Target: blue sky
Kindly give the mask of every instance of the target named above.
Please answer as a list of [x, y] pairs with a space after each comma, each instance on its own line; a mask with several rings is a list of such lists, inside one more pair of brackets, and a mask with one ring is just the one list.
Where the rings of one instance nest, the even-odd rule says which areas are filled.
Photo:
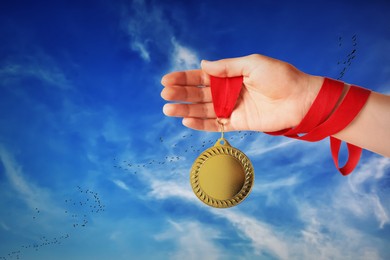
[[230, 143], [246, 153], [252, 161], [255, 169], [255, 186], [247, 199], [236, 207], [227, 209], [213, 209], [201, 203], [192, 192], [189, 182], [189, 172], [193, 161], [200, 152], [213, 144], [220, 134], [194, 131], [183, 127], [180, 120], [162, 115], [161, 76], [171, 71], [198, 68], [201, 58], [210, 60], [259, 53], [287, 61], [308, 73], [336, 78], [384, 93], [390, 94], [390, 4], [384, 1], [243, 1], [1, 1], [0, 9], [0, 259], [328, 259], [390, 259], [390, 159], [365, 151], [357, 169], [348, 177], [341, 176], [333, 166], [327, 140], [316, 143], [301, 142], [254, 132], [236, 132], [225, 134]]

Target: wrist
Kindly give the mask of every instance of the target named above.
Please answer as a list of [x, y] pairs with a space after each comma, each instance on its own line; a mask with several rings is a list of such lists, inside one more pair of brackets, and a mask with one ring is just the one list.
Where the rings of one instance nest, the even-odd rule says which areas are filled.
[[316, 97], [313, 102], [309, 101], [310, 107], [300, 124], [293, 128], [271, 133], [273, 135], [284, 135], [289, 137], [312, 142], [321, 140], [330, 136], [332, 156], [336, 166], [343, 175], [349, 174], [356, 166], [360, 157], [362, 149], [355, 145], [348, 143], [349, 156], [345, 165], [340, 168], [338, 162], [338, 157], [340, 149], [341, 141], [333, 136], [347, 127], [358, 115], [365, 105], [370, 95], [371, 91], [355, 86], [351, 87], [338, 80], [328, 79], [323, 79], [323, 83]]

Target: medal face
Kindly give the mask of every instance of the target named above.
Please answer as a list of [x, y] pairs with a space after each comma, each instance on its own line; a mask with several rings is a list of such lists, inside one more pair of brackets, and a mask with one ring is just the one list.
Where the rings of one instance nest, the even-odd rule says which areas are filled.
[[254, 172], [253, 167], [249, 159], [244, 153], [230, 145], [224, 137], [217, 140], [214, 146], [204, 151], [195, 161], [192, 167], [190, 175], [190, 180], [192, 188], [197, 197], [206, 204], [213, 207], [224, 208], [235, 206], [245, 199], [248, 195], [253, 185], [254, 179]]

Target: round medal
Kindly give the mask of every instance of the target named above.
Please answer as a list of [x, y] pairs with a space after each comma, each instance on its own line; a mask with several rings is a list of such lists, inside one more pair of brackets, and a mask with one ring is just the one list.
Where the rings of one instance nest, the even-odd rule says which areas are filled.
[[244, 153], [230, 145], [226, 139], [222, 138], [218, 139], [214, 146], [207, 149], [196, 159], [192, 167], [190, 175], [190, 180], [193, 191], [201, 201], [210, 206], [220, 208], [226, 208], [234, 206], [238, 204], [246, 198], [250, 192], [254, 181], [254, 169], [249, 159]]

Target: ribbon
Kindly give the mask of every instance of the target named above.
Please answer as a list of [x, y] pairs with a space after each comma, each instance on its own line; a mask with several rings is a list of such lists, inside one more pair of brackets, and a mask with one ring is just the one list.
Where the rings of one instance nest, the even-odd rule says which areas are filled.
[[325, 78], [321, 89], [308, 112], [301, 122], [297, 127], [274, 132], [267, 132], [267, 134], [274, 135], [284, 135], [291, 138], [313, 142], [318, 141], [330, 136], [330, 146], [333, 160], [337, 169], [341, 172], [342, 175], [347, 175], [352, 172], [359, 162], [362, 151], [360, 147], [347, 143], [349, 155], [346, 163], [343, 167], [339, 167], [338, 159], [341, 143], [342, 141], [332, 136], [348, 126], [359, 113], [364, 106], [371, 92], [372, 91], [356, 86], [351, 86], [338, 107], [334, 110], [342, 95], [344, 87], [344, 83], [333, 79]]
[[210, 76], [210, 85], [212, 96], [214, 110], [218, 118], [229, 118], [234, 108], [242, 87], [243, 81], [243, 76], [223, 78], [218, 77]]
[[[343, 176], [350, 174], [358, 164], [363, 149], [348, 142], [347, 145], [349, 155], [347, 161], [343, 167], [339, 167], [338, 161], [340, 148], [342, 141], [332, 136], [347, 127], [359, 113], [367, 101], [371, 91], [357, 86], [351, 86], [343, 99], [344, 82], [326, 78], [317, 96], [309, 110], [299, 125], [293, 128], [272, 132], [265, 132], [271, 135], [283, 135], [287, 137], [313, 142], [321, 140], [330, 136], [330, 146], [333, 160], [336, 167]], [[233, 110], [242, 88], [243, 80], [242, 76], [237, 77], [223, 78], [210, 76], [210, 84], [214, 109], [218, 118], [229, 118]], [[342, 98], [340, 105], [335, 110], [335, 108]]]

